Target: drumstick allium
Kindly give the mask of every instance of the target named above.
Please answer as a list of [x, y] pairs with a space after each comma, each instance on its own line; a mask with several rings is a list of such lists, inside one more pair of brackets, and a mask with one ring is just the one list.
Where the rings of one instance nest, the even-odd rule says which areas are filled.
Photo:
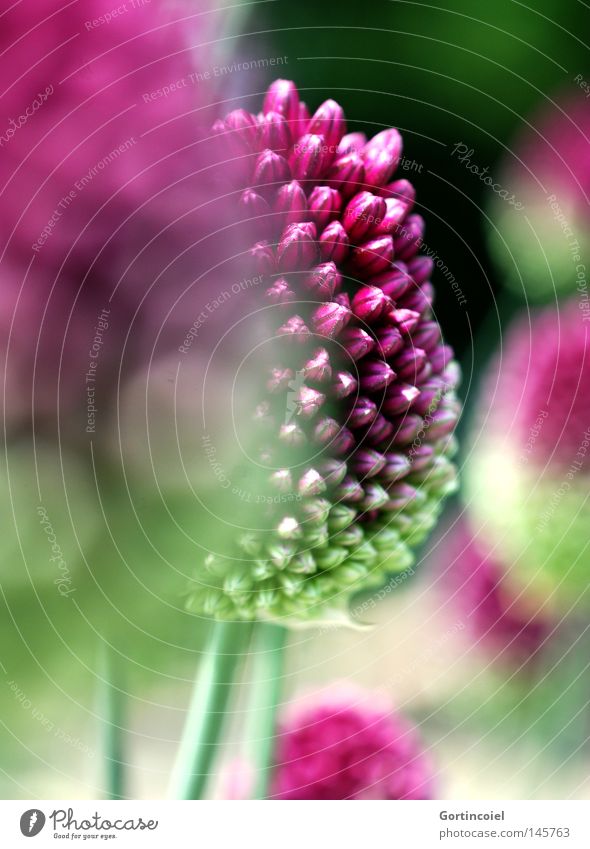
[[411, 547], [420, 542], [435, 523], [444, 497], [455, 488], [452, 433], [460, 411], [454, 391], [460, 374], [433, 313], [432, 259], [420, 254], [424, 222], [413, 210], [415, 191], [407, 180], [394, 178], [403, 148], [399, 131], [387, 128], [368, 141], [362, 133], [347, 134], [342, 108], [333, 100], [325, 101], [311, 117], [292, 82], [277, 79], [269, 88], [260, 115], [236, 109], [214, 128], [238, 189], [243, 215], [255, 222], [261, 234], [250, 255], [257, 274], [262, 276], [264, 295], [255, 308], [265, 310], [272, 328], [272, 357], [263, 380], [254, 416], [260, 435], [257, 463], [264, 471], [263, 527], [237, 534], [231, 554], [210, 554], [192, 587], [191, 609], [216, 618], [267, 618], [326, 619], [345, 613], [351, 592], [381, 583], [387, 573], [405, 570], [412, 562]]

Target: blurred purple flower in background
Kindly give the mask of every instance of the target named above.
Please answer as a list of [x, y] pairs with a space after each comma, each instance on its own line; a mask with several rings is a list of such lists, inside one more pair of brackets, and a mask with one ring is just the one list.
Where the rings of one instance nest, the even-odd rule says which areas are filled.
[[433, 798], [433, 768], [416, 731], [403, 717], [384, 706], [375, 706], [375, 694], [330, 692], [318, 698], [308, 700], [292, 709], [279, 730], [275, 760], [275, 771], [271, 797], [275, 799], [375, 799], [388, 800]]
[[494, 549], [502, 562], [514, 564], [510, 571], [511, 580], [531, 587], [551, 604], [588, 604], [585, 596], [589, 578], [587, 550], [590, 503], [588, 496], [590, 475], [590, 397], [587, 392], [589, 315], [586, 300], [575, 298], [558, 309], [551, 308], [518, 317], [506, 332], [503, 347], [488, 368], [471, 432], [472, 449], [465, 470], [467, 504], [472, 511], [474, 525]]
[[544, 645], [551, 632], [549, 617], [542, 612], [542, 601], [524, 592], [518, 593], [507, 577], [509, 563], [504, 565], [479, 536], [474, 534], [466, 517], [461, 517], [446, 533], [436, 549], [436, 558], [445, 595], [451, 598], [452, 605], [462, 613], [469, 627], [471, 641], [490, 656], [497, 656], [499, 660], [523, 663], [533, 659]]
[[[127, 356], [131, 365], [150, 350], [158, 333], [166, 330], [174, 304], [190, 287], [198, 314], [197, 280], [214, 258], [215, 189], [206, 168], [210, 158], [201, 139], [214, 116], [207, 107], [217, 95], [214, 80], [200, 84], [198, 74], [210, 66], [218, 18], [204, 4], [125, 3], [117, 12], [107, 0], [88, 0], [59, 6], [48, 0], [22, 0], [1, 14], [0, 54], [3, 88], [0, 100], [0, 198], [2, 303], [0, 315], [8, 389], [4, 411], [9, 430], [33, 414], [37, 426], [52, 420], [59, 406], [62, 412], [80, 411], [73, 422], [65, 415], [60, 426], [84, 432], [86, 373], [92, 370], [98, 391], [110, 391], [117, 365]], [[212, 294], [218, 284], [210, 278], [198, 283]], [[199, 239], [206, 246], [207, 266], [203, 257], [193, 246]], [[131, 337], [124, 351], [125, 334]]]
[[577, 289], [588, 297], [586, 266], [590, 260], [590, 114], [584, 93], [558, 93], [529, 118], [505, 155], [498, 178], [501, 185], [506, 186], [523, 208], [519, 212], [504, 201], [495, 198], [491, 211], [493, 225], [489, 237], [492, 255], [499, 264], [503, 280], [515, 290], [533, 299], [550, 299], [556, 292], [567, 297]]

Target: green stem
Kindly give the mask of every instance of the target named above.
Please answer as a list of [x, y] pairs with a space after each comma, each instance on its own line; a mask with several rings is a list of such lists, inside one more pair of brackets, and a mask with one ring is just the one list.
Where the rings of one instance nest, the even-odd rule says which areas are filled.
[[247, 647], [251, 629], [251, 623], [218, 621], [214, 623], [209, 643], [199, 668], [172, 777], [171, 788], [171, 798], [190, 800], [200, 799], [204, 793], [218, 747], [224, 719], [239, 659]]
[[254, 799], [267, 799], [272, 772], [276, 733], [276, 718], [282, 687], [284, 659], [288, 633], [283, 626], [261, 623], [256, 626], [253, 679], [251, 688], [252, 696], [249, 710], [252, 731], [251, 735], [252, 755], [255, 768], [255, 780], [253, 793]]
[[123, 750], [124, 712], [124, 694], [121, 688], [121, 677], [119, 664], [112, 649], [105, 643], [101, 643], [99, 663], [100, 675], [102, 679], [100, 691], [103, 735], [103, 746], [105, 761], [106, 798], [110, 800], [116, 800], [125, 798], [125, 782]]

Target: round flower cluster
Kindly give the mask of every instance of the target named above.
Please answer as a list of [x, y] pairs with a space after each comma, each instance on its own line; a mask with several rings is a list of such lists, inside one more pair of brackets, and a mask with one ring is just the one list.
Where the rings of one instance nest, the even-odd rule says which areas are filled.
[[264, 526], [240, 534], [230, 555], [210, 554], [192, 589], [190, 608], [202, 614], [223, 618], [293, 617], [301, 619], [341, 617], [352, 591], [381, 583], [388, 572], [402, 571], [413, 562], [410, 547], [420, 543], [435, 523], [443, 497], [456, 488], [452, 435], [460, 410], [454, 391], [460, 374], [433, 314], [432, 259], [419, 254], [425, 221], [413, 211], [415, 190], [406, 179], [393, 179], [403, 149], [397, 129], [384, 130], [368, 141], [362, 133], [347, 134], [343, 112], [337, 103], [329, 99], [310, 117], [292, 81], [277, 80], [268, 90], [259, 116], [238, 108], [215, 127], [239, 191], [242, 211], [263, 236], [251, 249], [251, 259], [263, 281], [263, 308], [270, 317], [273, 357], [268, 366], [255, 414], [259, 451], [256, 462], [264, 472]]
[[372, 799], [377, 800], [432, 799], [433, 772], [429, 759], [424, 752], [415, 729], [402, 717], [386, 709], [371, 707], [357, 700], [339, 699], [333, 695], [298, 709], [283, 725], [278, 736], [271, 799], [311, 799], [315, 800]]

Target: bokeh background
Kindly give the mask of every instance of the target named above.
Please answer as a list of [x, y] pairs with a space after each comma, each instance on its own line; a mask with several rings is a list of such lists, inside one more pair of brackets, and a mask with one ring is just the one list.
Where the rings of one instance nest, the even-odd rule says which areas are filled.
[[[465, 0], [320, 4], [306, 0], [219, 4], [126, 0], [115, 15], [112, 1], [21, 0], [0, 14], [0, 222], [0, 307], [3, 431], [0, 489], [3, 531], [0, 540], [0, 794], [6, 798], [95, 798], [106, 792], [101, 747], [109, 717], [101, 697], [104, 645], [116, 656], [129, 797], [160, 798], [164, 795], [207, 625], [185, 609], [186, 585], [195, 561], [211, 542], [210, 512], [226, 509], [199, 447], [195, 422], [205, 415], [229, 467], [240, 458], [226, 415], [240, 346], [215, 357], [217, 341], [246, 308], [249, 288], [215, 313], [186, 356], [178, 354], [188, 329], [228, 280], [242, 279], [226, 256], [239, 254], [240, 233], [229, 251], [223, 225], [231, 200], [216, 193], [209, 130], [216, 118], [243, 103], [256, 104], [275, 76], [293, 79], [312, 109], [331, 96], [345, 107], [349, 129], [373, 133], [395, 125], [406, 143], [399, 175], [413, 181], [427, 225], [425, 243], [440, 262], [434, 275], [436, 315], [462, 366], [464, 413], [459, 428], [462, 487], [408, 578], [375, 599], [358, 601], [368, 630], [312, 629], [291, 634], [282, 700], [347, 680], [378, 692], [415, 722], [435, 764], [439, 798], [588, 798], [590, 791], [588, 632], [587, 470], [576, 472], [575, 524], [561, 525], [563, 509], [550, 514], [549, 538], [566, 537], [571, 543], [556, 552], [549, 580], [533, 580], [544, 553], [523, 557], [530, 526], [518, 551], [504, 544], [506, 512], [519, 521], [528, 488], [543, 490], [540, 511], [563, 476], [555, 462], [565, 432], [574, 451], [590, 423], [584, 326], [590, 183], [590, 11], [580, 0], [475, 4]], [[526, 446], [539, 409], [518, 418], [538, 374], [566, 388], [558, 400], [565, 419], [542, 463]], [[506, 454], [506, 433], [515, 453], [532, 457], [497, 476], [483, 460]], [[225, 760], [237, 757], [246, 708], [238, 699]], [[503, 356], [515, 320], [522, 329], [523, 352]], [[539, 308], [547, 310], [549, 329], [533, 334]], [[489, 427], [490, 410], [507, 409], [499, 428]], [[224, 795], [222, 774], [212, 792]], [[554, 342], [548, 364], [539, 357]]]

